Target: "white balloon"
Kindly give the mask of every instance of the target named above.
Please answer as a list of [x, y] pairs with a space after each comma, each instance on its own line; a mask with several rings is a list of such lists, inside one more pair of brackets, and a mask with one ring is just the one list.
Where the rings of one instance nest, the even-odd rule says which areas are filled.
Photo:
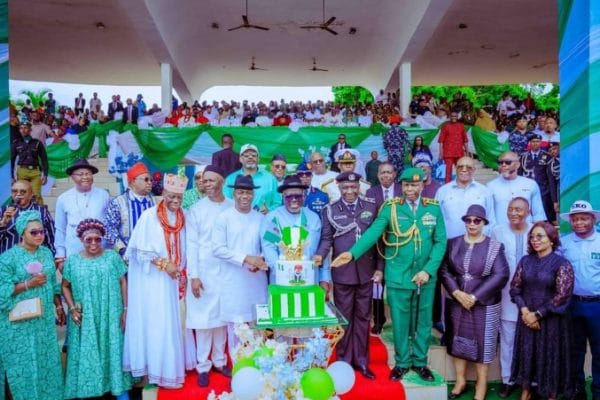
[[258, 399], [263, 389], [264, 382], [262, 375], [258, 369], [250, 367], [245, 367], [241, 369], [232, 377], [231, 384], [232, 393], [240, 400], [253, 400]]
[[354, 385], [355, 381], [355, 374], [353, 368], [347, 363], [343, 361], [336, 361], [330, 365], [327, 369], [327, 371], [332, 378], [334, 382], [335, 391], [337, 395], [341, 395], [346, 393], [350, 391]]

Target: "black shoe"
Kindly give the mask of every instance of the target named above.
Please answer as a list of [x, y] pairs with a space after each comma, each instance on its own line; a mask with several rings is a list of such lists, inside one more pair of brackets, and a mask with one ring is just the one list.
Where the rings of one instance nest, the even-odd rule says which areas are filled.
[[466, 383], [465, 385], [461, 391], [457, 393], [450, 392], [448, 395], [448, 399], [449, 399], [453, 400], [458, 398], [468, 391], [468, 386]]
[[225, 365], [226, 366], [218, 367], [213, 367], [213, 370], [219, 373], [220, 373], [226, 377], [231, 378], [232, 374], [231, 370]]
[[396, 367], [394, 367], [391, 371], [389, 378], [392, 381], [400, 381], [403, 377], [409, 370], [408, 368]]
[[209, 383], [209, 376], [208, 372], [201, 372], [203, 373], [199, 373], [198, 377], [197, 382], [200, 387], [208, 387]]
[[506, 398], [510, 396], [516, 388], [517, 387], [513, 384], [505, 384], [503, 383], [500, 388], [498, 392], [498, 395], [502, 398]]
[[377, 324], [373, 325], [373, 326], [371, 330], [371, 334], [376, 335], [380, 335], [382, 331], [383, 325]]
[[356, 365], [358, 366], [353, 366], [355, 370], [359, 371], [364, 377], [371, 380], [375, 380], [376, 377], [374, 373], [365, 365], [360, 366]]
[[132, 387], [129, 392], [129, 399], [132, 400], [141, 400], [143, 399], [142, 395], [143, 389], [142, 387]]
[[414, 371], [419, 375], [422, 380], [432, 382], [430, 381], [434, 381], [434, 377], [431, 371], [428, 367], [425, 366], [421, 367], [417, 367], [413, 366], [412, 369]]

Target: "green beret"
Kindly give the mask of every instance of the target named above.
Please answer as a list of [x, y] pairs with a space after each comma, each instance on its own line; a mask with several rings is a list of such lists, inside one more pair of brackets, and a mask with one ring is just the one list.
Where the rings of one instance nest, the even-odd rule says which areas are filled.
[[405, 169], [400, 177], [400, 181], [407, 182], [420, 182], [424, 181], [425, 177], [425, 173], [419, 168], [409, 168]]
[[42, 222], [42, 218], [40, 212], [36, 210], [28, 210], [26, 211], [20, 212], [15, 222], [15, 228], [20, 237], [22, 235], [26, 226], [29, 222], [36, 221]]

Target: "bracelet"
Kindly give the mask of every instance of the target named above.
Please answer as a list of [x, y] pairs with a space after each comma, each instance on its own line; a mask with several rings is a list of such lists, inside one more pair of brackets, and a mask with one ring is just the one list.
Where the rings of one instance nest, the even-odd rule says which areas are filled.
[[25, 290], [29, 290], [29, 280], [25, 280], [27, 281], [24, 281], [25, 285]]
[[71, 313], [76, 310], [77, 310], [74, 306], [69, 308], [69, 312], [71, 312]]
[[543, 317], [540, 311], [538, 310], [537, 309], [534, 313], [538, 320], [541, 320]]

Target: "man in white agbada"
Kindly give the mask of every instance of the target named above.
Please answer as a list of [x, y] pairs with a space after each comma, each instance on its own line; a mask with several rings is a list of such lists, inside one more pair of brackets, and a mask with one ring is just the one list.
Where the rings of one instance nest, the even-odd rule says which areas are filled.
[[222, 212], [214, 225], [212, 235], [212, 243], [213, 255], [220, 260], [220, 278], [221, 290], [219, 319], [227, 323], [229, 349], [230, 355], [239, 341], [233, 333], [234, 323], [254, 323], [256, 319], [255, 305], [267, 303], [267, 265], [261, 254], [260, 228], [264, 217], [261, 213], [252, 209], [252, 204], [255, 187], [251, 175], [238, 175], [230, 187], [234, 189], [233, 194], [235, 206]]
[[507, 214], [509, 222], [498, 225], [492, 231], [492, 237], [504, 244], [505, 254], [509, 267], [510, 272], [509, 279], [502, 291], [501, 303], [502, 309], [500, 324], [500, 360], [502, 384], [498, 394], [504, 398], [509, 397], [516, 386], [510, 381], [516, 324], [519, 314], [516, 304], [511, 301], [509, 290], [517, 265], [523, 256], [527, 254], [528, 238], [528, 233], [531, 226], [527, 221], [530, 212], [528, 201], [522, 197], [516, 197], [509, 202]]
[[227, 324], [219, 318], [221, 291], [221, 270], [219, 260], [214, 257], [212, 249], [212, 231], [215, 222], [223, 211], [233, 207], [233, 201], [223, 195], [224, 173], [218, 166], [208, 165], [204, 170], [202, 178], [206, 196], [189, 209], [186, 216], [186, 242], [188, 277], [190, 281], [186, 293], [186, 328], [195, 330], [196, 338], [196, 369], [198, 373], [198, 386], [203, 387], [209, 386], [209, 372], [211, 367], [226, 376], [231, 376], [231, 372], [227, 366], [227, 358], [225, 352], [227, 333]]
[[185, 268], [186, 259], [185, 250], [185, 219], [181, 206], [183, 194], [187, 185], [187, 178], [167, 173], [164, 178], [163, 200], [156, 206], [150, 208], [143, 213], [133, 231], [124, 257], [129, 261], [128, 272], [128, 309], [124, 342], [123, 369], [131, 372], [134, 377], [147, 376], [149, 382], [171, 390], [182, 387], [185, 378], [184, 365], [184, 343], [180, 320], [179, 289], [180, 275]]

